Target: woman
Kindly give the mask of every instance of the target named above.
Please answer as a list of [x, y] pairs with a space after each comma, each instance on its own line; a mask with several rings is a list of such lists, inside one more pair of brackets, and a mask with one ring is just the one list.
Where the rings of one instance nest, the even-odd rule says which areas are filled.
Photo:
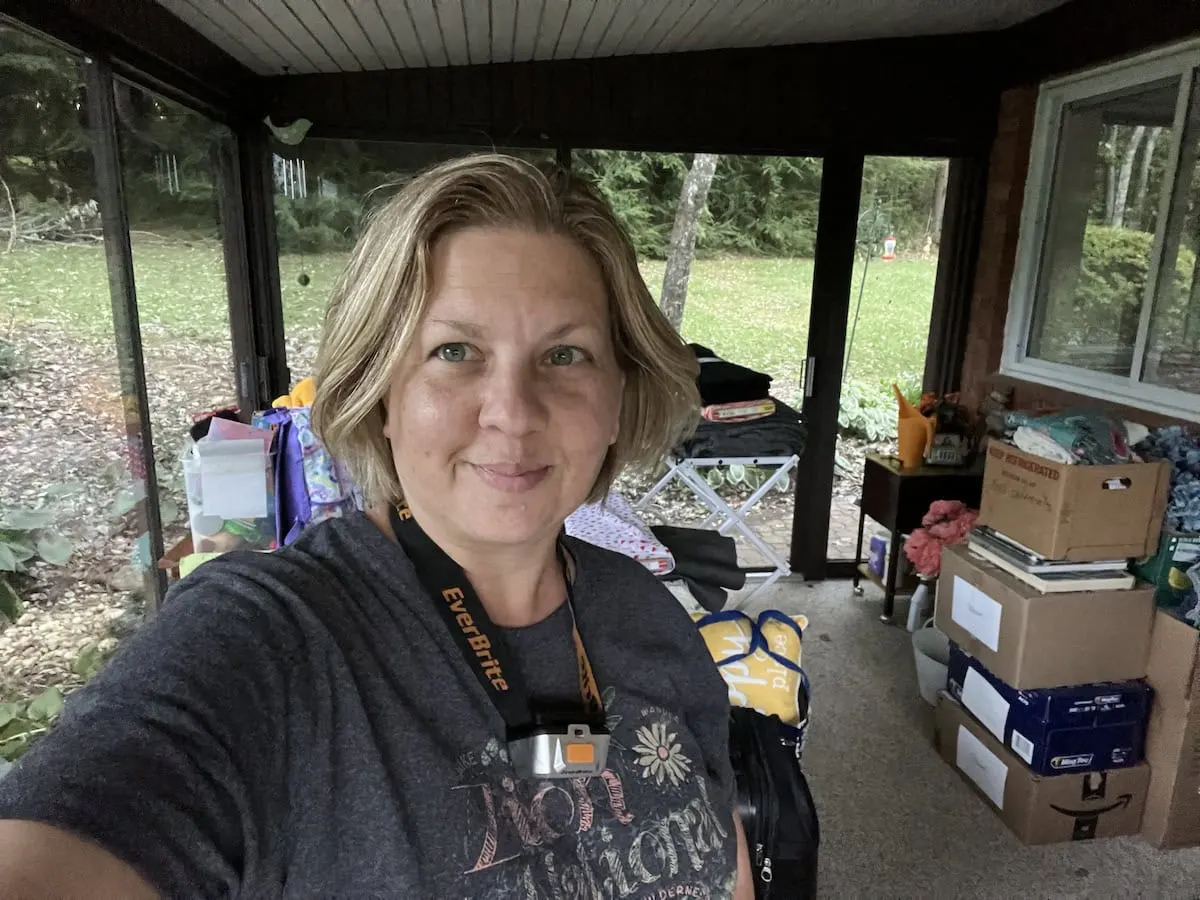
[[333, 453], [346, 461], [371, 504], [367, 514], [325, 522], [274, 555], [233, 554], [205, 565], [175, 588], [164, 608], [69, 705], [62, 721], [0, 786], [0, 897], [517, 897], [524, 898], [733, 896], [752, 896], [727, 750], [727, 692], [688, 616], [639, 563], [561, 536], [564, 518], [584, 501], [602, 497], [623, 465], [655, 460], [691, 426], [697, 405], [694, 359], [655, 307], [638, 273], [634, 252], [604, 202], [567, 173], [493, 154], [450, 162], [418, 177], [377, 213], [357, 246], [328, 309], [317, 372], [316, 427]]

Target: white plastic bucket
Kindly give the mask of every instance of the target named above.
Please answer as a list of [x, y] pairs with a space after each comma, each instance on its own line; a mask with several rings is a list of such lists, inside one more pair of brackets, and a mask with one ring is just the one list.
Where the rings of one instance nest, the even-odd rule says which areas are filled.
[[912, 639], [914, 656], [920, 693], [923, 699], [931, 705], [936, 705], [938, 693], [945, 688], [947, 682], [949, 655], [949, 639], [944, 633], [932, 626], [927, 626], [912, 632]]

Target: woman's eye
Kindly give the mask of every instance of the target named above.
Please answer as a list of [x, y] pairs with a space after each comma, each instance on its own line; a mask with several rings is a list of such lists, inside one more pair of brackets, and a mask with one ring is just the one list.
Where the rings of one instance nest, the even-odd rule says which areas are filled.
[[463, 362], [472, 359], [472, 352], [469, 346], [463, 343], [447, 343], [436, 348], [433, 355], [438, 359], [449, 362]]
[[551, 365], [558, 366], [569, 366], [585, 359], [585, 354], [579, 348], [563, 346], [553, 349], [549, 354], [547, 358]]

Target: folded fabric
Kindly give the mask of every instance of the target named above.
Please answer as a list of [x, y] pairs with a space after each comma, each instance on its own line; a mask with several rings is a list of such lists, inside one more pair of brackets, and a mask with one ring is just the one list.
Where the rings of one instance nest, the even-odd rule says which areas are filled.
[[702, 418], [711, 422], [740, 422], [751, 421], [772, 415], [775, 411], [775, 401], [770, 398], [758, 401], [740, 402], [707, 405], [701, 410]]
[[677, 456], [689, 458], [750, 457], [803, 455], [807, 440], [807, 430], [798, 412], [775, 398], [775, 412], [768, 416], [748, 422], [717, 422], [701, 421], [693, 435], [684, 441], [675, 451]]
[[714, 530], [664, 525], [656, 525], [651, 529], [655, 537], [670, 550], [674, 558], [674, 567], [670, 578], [684, 581], [694, 598], [708, 611], [722, 610], [728, 599], [727, 590], [740, 590], [745, 585], [746, 575], [738, 564], [736, 543], [733, 538], [725, 536]]
[[1021, 450], [1041, 458], [1064, 464], [1073, 464], [1077, 461], [1068, 449], [1064, 447], [1048, 434], [1028, 425], [1020, 425], [1013, 435], [1012, 442]]
[[[1131, 450], [1125, 423], [1121, 420], [1090, 410], [1067, 410], [1063, 412], [1034, 417], [1022, 412], [1009, 413], [1007, 423], [1019, 433], [1023, 427], [1043, 433], [1066, 451], [1073, 462], [1088, 465], [1108, 465], [1139, 461], [1137, 456]], [[1048, 454], [1056, 452], [1045, 443], [1046, 452], [1028, 451], [1051, 459], [1059, 458]], [[1036, 445], [1037, 440], [1026, 433], [1021, 439]]]
[[713, 350], [693, 342], [690, 347], [697, 358], [700, 370], [697, 379], [697, 385], [703, 405], [708, 405], [765, 399], [769, 396], [771, 376], [720, 358]]
[[592, 544], [630, 557], [642, 563], [649, 571], [660, 576], [673, 572], [675, 561], [670, 550], [658, 541], [625, 498], [614, 490], [601, 502], [582, 505], [566, 519], [565, 528], [569, 535]]

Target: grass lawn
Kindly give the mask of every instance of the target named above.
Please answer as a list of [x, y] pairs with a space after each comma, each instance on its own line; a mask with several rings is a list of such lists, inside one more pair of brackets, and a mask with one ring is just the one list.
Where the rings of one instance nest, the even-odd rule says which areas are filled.
[[[805, 259], [701, 258], [693, 266], [683, 330], [686, 338], [709, 346], [724, 357], [774, 375], [776, 393], [785, 399], [795, 397], [807, 341], [813, 263]], [[84, 339], [112, 339], [112, 319], [104, 257], [100, 247], [48, 246], [21, 249], [0, 258], [0, 335], [13, 322], [38, 321], [60, 325]], [[144, 341], [152, 345], [157, 338], [194, 340], [199, 345], [228, 345], [228, 314], [221, 247], [211, 241], [134, 243], [134, 262]], [[936, 266], [936, 260], [900, 260], [870, 264], [850, 362], [850, 379], [883, 386], [894, 380], [911, 383], [922, 372]], [[344, 254], [286, 255], [279, 262], [288, 337], [305, 344], [316, 340], [326, 298], [345, 258]], [[652, 293], [658, 295], [664, 264], [650, 260], [642, 269]], [[851, 301], [852, 316], [857, 299], [861, 268], [855, 276]], [[298, 282], [302, 272], [310, 277], [307, 287]]]

